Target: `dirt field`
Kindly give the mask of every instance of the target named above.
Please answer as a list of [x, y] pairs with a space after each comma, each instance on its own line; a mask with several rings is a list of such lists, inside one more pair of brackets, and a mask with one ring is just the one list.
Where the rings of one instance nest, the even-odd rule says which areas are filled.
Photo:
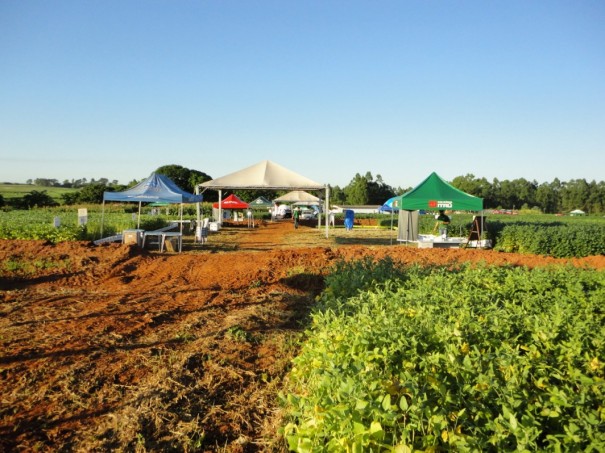
[[[323, 287], [323, 277], [337, 260], [388, 255], [403, 263], [443, 264], [469, 261], [516, 265], [541, 266], [567, 261], [478, 250], [416, 249], [397, 244], [391, 232], [372, 229], [334, 230], [329, 239], [310, 226], [295, 230], [290, 222], [269, 223], [254, 229], [230, 227], [210, 236], [208, 244], [193, 244], [188, 237], [183, 254], [157, 252], [119, 244], [96, 246], [89, 243], [62, 243], [55, 246], [37, 241], [0, 241], [0, 451], [101, 451], [283, 451], [278, 431], [281, 418], [276, 398], [313, 302]], [[605, 268], [605, 256], [570, 261], [573, 265]]]

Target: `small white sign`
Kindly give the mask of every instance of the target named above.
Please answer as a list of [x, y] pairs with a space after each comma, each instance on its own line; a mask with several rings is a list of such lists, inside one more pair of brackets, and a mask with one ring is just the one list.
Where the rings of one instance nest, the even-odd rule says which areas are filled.
[[88, 218], [87, 213], [87, 208], [79, 208], [78, 211], [78, 224], [79, 226], [86, 225], [87, 223]]
[[59, 217], [57, 216], [55, 216], [53, 220], [53, 224], [56, 228], [60, 227], [61, 222]]

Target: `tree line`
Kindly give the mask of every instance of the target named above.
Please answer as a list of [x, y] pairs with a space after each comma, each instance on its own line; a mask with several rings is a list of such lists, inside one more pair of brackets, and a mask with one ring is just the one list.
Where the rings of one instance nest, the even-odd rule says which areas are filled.
[[[533, 210], [545, 213], [562, 213], [577, 209], [593, 214], [605, 214], [605, 182], [587, 181], [583, 179], [575, 179], [565, 182], [556, 178], [550, 183], [539, 183], [535, 180], [529, 181], [523, 178], [499, 181], [496, 177], [491, 183], [485, 178], [478, 178], [471, 174], [457, 176], [450, 182], [453, 186], [467, 193], [482, 198], [486, 209]], [[335, 186], [332, 190], [331, 200], [336, 204], [363, 205], [369, 204], [380, 205], [393, 196], [400, 195], [411, 189], [395, 189], [384, 182], [379, 174], [375, 180], [369, 172], [362, 176], [358, 173], [345, 188]]]
[[532, 209], [547, 213], [557, 213], [568, 212], [575, 209], [580, 209], [591, 214], [605, 214], [605, 181], [594, 181], [589, 182], [584, 179], [575, 179], [565, 182], [556, 178], [551, 182], [539, 183], [535, 180], [529, 181], [523, 178], [501, 181], [495, 178], [490, 182], [483, 178], [478, 178], [471, 174], [453, 178], [452, 185], [465, 192], [483, 198], [485, 208], [517, 209]]
[[117, 180], [112, 180], [111, 182], [106, 178], [101, 178], [97, 180], [94, 177], [89, 180], [86, 178], [66, 180], [60, 183], [57, 179], [40, 178], [28, 179], [25, 184], [46, 187], [71, 188], [82, 188], [89, 185], [103, 185], [111, 187], [114, 186], [120, 186]]
[[[556, 178], [551, 182], [540, 183], [522, 178], [511, 180], [499, 180], [495, 178], [490, 182], [485, 178], [479, 178], [471, 174], [456, 177], [450, 182], [453, 186], [469, 194], [483, 198], [485, 209], [533, 210], [546, 213], [557, 213], [580, 209], [591, 214], [605, 214], [605, 182], [587, 181], [583, 179], [575, 179], [565, 182]], [[395, 188], [387, 184], [380, 175], [373, 176], [369, 171], [363, 175], [357, 173], [345, 187], [330, 186], [330, 200], [333, 205], [381, 205], [390, 198], [402, 194], [412, 188]], [[120, 191], [136, 185], [139, 181], [133, 180], [127, 185], [119, 185], [116, 180], [110, 181], [105, 178], [88, 181], [84, 178], [59, 184], [55, 179], [38, 179], [29, 181], [44, 187], [71, 187], [79, 190], [61, 195], [62, 203], [68, 205], [83, 203], [102, 203], [104, 191]], [[156, 172], [167, 176], [183, 189], [193, 193], [197, 185], [212, 179], [208, 174], [176, 165], [167, 165], [158, 168]], [[34, 191], [11, 203], [16, 208], [30, 208], [36, 206], [52, 206], [59, 203], [43, 191]], [[276, 198], [276, 192], [269, 190], [239, 190], [233, 192], [245, 201], [249, 202], [261, 196], [271, 199]], [[215, 191], [208, 191], [203, 194], [206, 201], [215, 201], [219, 198]], [[0, 195], [0, 206], [7, 204]]]

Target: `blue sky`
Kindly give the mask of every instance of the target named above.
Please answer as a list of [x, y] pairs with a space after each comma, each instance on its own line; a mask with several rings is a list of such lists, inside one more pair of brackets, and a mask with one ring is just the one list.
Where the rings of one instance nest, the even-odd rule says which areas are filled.
[[577, 179], [605, 181], [605, 4], [602, 0], [562, 1], [359, 1], [355, 0], [197, 1], [62, 1], [2, 0], [0, 10], [0, 182], [24, 182], [28, 179], [107, 178], [125, 183], [145, 177], [160, 165], [177, 164], [219, 177], [268, 158], [321, 183], [346, 186], [356, 173], [379, 175], [393, 187], [413, 187], [434, 170], [447, 180], [469, 173], [492, 180], [523, 178], [544, 182]]

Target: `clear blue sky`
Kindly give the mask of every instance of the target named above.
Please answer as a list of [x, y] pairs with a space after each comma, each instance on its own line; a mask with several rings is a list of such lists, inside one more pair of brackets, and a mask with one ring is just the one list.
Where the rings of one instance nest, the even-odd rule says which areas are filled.
[[40, 177], [53, 179], [106, 178], [124, 183], [143, 178], [161, 165], [177, 164], [219, 177], [268, 158], [318, 182], [346, 186], [356, 173], [372, 172], [394, 187], [413, 187], [434, 170], [447, 180], [470, 173], [490, 180], [523, 178], [544, 182], [577, 179], [605, 181], [605, 2], [601, 0], [539, 1], [437, 1], [223, 0], [171, 1], [1, 0], [0, 5], [0, 182], [23, 182]]

